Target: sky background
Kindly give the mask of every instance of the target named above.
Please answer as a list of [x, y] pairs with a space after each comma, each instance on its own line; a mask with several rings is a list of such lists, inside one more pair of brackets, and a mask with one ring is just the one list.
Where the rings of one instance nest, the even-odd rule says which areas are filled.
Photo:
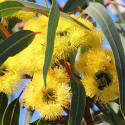
[[[25, 109], [21, 108], [20, 107], [20, 112], [19, 125], [23, 125], [23, 123], [25, 115], [26, 109], [24, 108]], [[22, 81], [22, 85], [19, 90], [19, 91], [14, 93], [13, 95], [14, 99], [18, 97], [18, 96], [21, 92], [23, 88], [25, 85], [29, 80], [24, 80]], [[36, 111], [35, 111], [31, 120], [32, 121], [36, 120], [36, 119], [40, 118], [40, 116], [38, 112]], [[118, 21], [118, 18], [115, 16], [113, 14], [110, 10], [108, 6], [107, 9], [113, 20], [114, 21]], [[110, 49], [110, 47], [107, 41], [105, 39], [104, 44], [104, 48]], [[44, 0], [36, 0], [37, 3], [41, 5], [44, 5], [45, 6]], [[60, 6], [60, 4], [65, 2], [68, 0], [57, 0], [57, 1], [59, 4]], [[52, 5], [47, 1], [48, 6], [50, 7]], [[123, 0], [122, 1], [125, 5], [125, 1]], [[97, 109], [95, 106], [96, 110], [97, 110]], [[21, 102], [21, 97], [20, 100]]]

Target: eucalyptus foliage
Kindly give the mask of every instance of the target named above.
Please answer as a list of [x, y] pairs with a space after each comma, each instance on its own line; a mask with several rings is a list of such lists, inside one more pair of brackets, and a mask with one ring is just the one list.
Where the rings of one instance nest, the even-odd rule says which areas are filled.
[[[7, 17], [21, 10], [28, 12], [35, 12], [35, 17], [39, 17], [40, 14], [45, 15], [48, 19], [47, 39], [44, 63], [43, 68], [43, 76], [45, 89], [47, 85], [46, 78], [49, 71], [54, 49], [54, 44], [55, 36], [60, 17], [62, 17], [73, 22], [79, 26], [84, 28], [89, 31], [94, 32], [94, 31], [79, 21], [68, 14], [73, 13], [79, 12], [82, 18], [86, 19], [87, 15], [91, 16], [90, 20], [93, 18], [99, 26], [104, 34], [112, 49], [115, 61], [118, 76], [119, 86], [119, 98], [113, 102], [104, 103], [96, 102], [92, 99], [86, 95], [85, 89], [83, 85], [80, 80], [82, 76], [75, 70], [74, 65], [77, 59], [77, 56], [86, 52], [88, 47], [80, 48], [73, 53], [70, 57], [70, 61], [65, 60], [61, 59], [57, 61], [60, 66], [66, 70], [70, 77], [70, 82], [69, 84], [71, 88], [70, 92], [72, 93], [71, 103], [68, 109], [63, 108], [67, 114], [66, 116], [62, 116], [53, 121], [42, 118], [36, 120], [31, 123], [31, 118], [33, 117], [34, 111], [30, 105], [26, 110], [25, 118], [23, 122], [26, 125], [42, 125], [49, 124], [56, 125], [54, 124], [75, 125], [81, 125], [85, 124], [90, 125], [98, 124], [102, 123], [114, 125], [124, 125], [125, 123], [124, 117], [125, 113], [125, 52], [125, 48], [124, 44], [125, 40], [125, 34], [123, 28], [125, 26], [121, 19], [119, 22], [114, 22], [108, 12], [106, 8], [109, 5], [114, 3], [114, 2], [106, 4], [103, 0], [91, 0], [91, 4], [89, 5], [90, 1], [86, 0], [69, 0], [62, 9], [56, 0], [49, 0], [52, 4], [51, 8], [37, 4], [35, 0], [29, 0], [26, 2], [22, 0], [10, 0], [0, 3], [0, 33], [1, 31], [0, 38], [0, 65], [4, 64], [5, 61], [10, 57], [12, 57], [22, 51], [30, 45], [35, 37], [36, 34], [40, 34], [43, 32], [35, 32], [28, 30], [22, 30], [22, 28], [17, 28], [17, 24], [19, 20], [14, 24], [13, 28], [9, 29], [8, 26], [10, 20]], [[10, 100], [9, 95], [0, 91], [0, 125], [19, 125], [20, 109], [25, 107], [25, 104], [20, 104], [19, 99], [25, 90], [23, 90], [17, 98]], [[116, 109], [112, 105], [117, 103], [117, 112], [113, 111]], [[22, 78], [28, 78], [33, 79], [26, 74]], [[95, 105], [99, 108], [97, 112], [94, 107]], [[114, 6], [120, 6], [116, 1]], [[125, 5], [121, 6], [125, 9]], [[92, 112], [89, 112], [91, 108]], [[52, 64], [52, 68], [54, 67]]]

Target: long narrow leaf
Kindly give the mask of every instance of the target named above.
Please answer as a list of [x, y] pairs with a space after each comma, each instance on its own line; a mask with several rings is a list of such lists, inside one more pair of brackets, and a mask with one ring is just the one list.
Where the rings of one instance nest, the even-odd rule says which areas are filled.
[[81, 125], [81, 123], [84, 112], [86, 101], [85, 89], [84, 89], [83, 85], [78, 77], [74, 75], [71, 75], [70, 79], [71, 85], [72, 95], [73, 93], [71, 103], [71, 107], [69, 119], [69, 125]]
[[4, 62], [9, 56], [13, 56], [18, 53], [29, 45], [32, 41], [35, 36], [35, 33], [31, 31], [27, 30], [22, 30], [24, 31], [19, 31], [13, 34], [2, 42], [1, 44], [0, 42], [0, 64], [1, 66], [3, 62], [4, 64]]
[[19, 100], [16, 99], [12, 101], [6, 109], [3, 116], [2, 121], [2, 125], [18, 125], [19, 123], [19, 119], [20, 109], [19, 104]]
[[7, 1], [0, 3], [0, 17], [2, 17], [7, 16], [16, 12], [22, 9], [23, 8], [20, 8], [25, 6], [19, 2], [15, 1]]
[[120, 100], [122, 112], [125, 114], [125, 90], [124, 92], [125, 88], [125, 71], [124, 73], [125, 69], [125, 48], [123, 48], [120, 38], [113, 21], [112, 20], [106, 9], [100, 4], [99, 3], [95, 3], [93, 4], [87, 8], [84, 12], [85, 12], [92, 16], [97, 22], [105, 35], [105, 36], [107, 39], [113, 51], [113, 52], [115, 59], [116, 66], [118, 75], [119, 82], [120, 94]]
[[43, 75], [45, 87], [46, 87], [46, 79], [47, 73], [49, 69], [50, 65], [53, 52], [54, 46], [54, 41], [55, 37], [56, 29], [58, 25], [59, 15], [59, 10], [58, 5], [56, 1], [57, 0], [53, 0], [52, 8], [51, 9], [49, 19], [48, 26], [47, 39], [46, 50], [45, 55], [45, 59], [43, 69]]
[[8, 100], [7, 95], [1, 92], [0, 93], [0, 125], [2, 124], [2, 118], [4, 111], [5, 110], [8, 103]]

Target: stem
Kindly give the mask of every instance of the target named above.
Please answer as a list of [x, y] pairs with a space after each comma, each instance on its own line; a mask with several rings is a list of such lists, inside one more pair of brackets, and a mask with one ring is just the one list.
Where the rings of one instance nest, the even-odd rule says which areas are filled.
[[85, 18], [87, 21], [90, 17], [90, 15], [89, 15]]
[[18, 101], [24, 91], [25, 90], [25, 86], [17, 98]]
[[44, 15], [48, 17], [48, 14], [45, 13], [38, 10], [27, 7], [21, 7], [24, 9], [30, 10]]
[[11, 35], [7, 29], [0, 23], [0, 29], [6, 37], [9, 37]]
[[46, 0], [44, 0], [46, 7], [48, 7]]
[[109, 1], [109, 4], [119, 5], [125, 8], [125, 5], [123, 5], [114, 1]]
[[89, 107], [90, 103], [89, 100], [86, 104], [85, 108], [84, 117], [85, 120], [87, 125], [94, 125], [94, 123], [92, 119], [92, 117], [90, 111], [90, 105]]
[[5, 26], [5, 17], [3, 17], [3, 21], [2, 25]]
[[[73, 73], [74, 75], [73, 70], [71, 64], [71, 63], [64, 61], [66, 60], [61, 59], [60, 61], [59, 59], [60, 64], [65, 67], [66, 70], [69, 76], [71, 76]], [[58, 64], [58, 63], [57, 62], [57, 64]]]
[[77, 12], [81, 12], [85, 10], [83, 8], [82, 10], [78, 9], [80, 10], [76, 10], [69, 12], [67, 12], [68, 15], [73, 14]]
[[66, 119], [68, 116], [69, 118], [69, 113], [68, 115], [64, 117], [59, 121], [55, 124], [57, 125], [59, 124]]
[[108, 2], [104, 4], [104, 7], [107, 7], [110, 3], [109, 2], [113, 0], [109, 0]]
[[73, 72], [72, 68], [71, 63], [64, 61], [64, 64], [66, 65], [64, 65], [70, 77], [73, 73]]

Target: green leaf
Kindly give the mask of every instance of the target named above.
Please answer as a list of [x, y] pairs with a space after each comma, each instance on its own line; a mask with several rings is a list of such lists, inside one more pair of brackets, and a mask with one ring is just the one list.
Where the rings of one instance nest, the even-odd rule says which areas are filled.
[[34, 113], [34, 110], [32, 110], [26, 109], [24, 120], [24, 121], [23, 125], [29, 125], [29, 124]]
[[24, 31], [19, 31], [13, 34], [9, 37], [4, 40], [4, 41], [0, 43], [0, 64], [1, 66], [3, 62], [4, 64], [4, 62], [9, 56], [13, 56], [18, 53], [29, 45], [32, 41], [35, 36], [35, 33], [29, 30], [22, 30]]
[[117, 24], [116, 22], [116, 27], [118, 32], [121, 39], [122, 44], [125, 49], [125, 32], [123, 28], [123, 27], [125, 27], [120, 24]]
[[[40, 5], [30, 2], [21, 1], [19, 0], [15, 0], [18, 1], [21, 3], [25, 6], [30, 8], [35, 9], [44, 13], [49, 14], [50, 10], [50, 8]], [[60, 11], [60, 16], [61, 16], [71, 21], [72, 21], [77, 24], [84, 28], [89, 29], [87, 30], [92, 30], [77, 20], [71, 17], [65, 13], [61, 12]]]
[[105, 116], [105, 117], [110, 124], [111, 125], [125, 125], [125, 122], [113, 111], [109, 104], [101, 103], [102, 104], [97, 103], [96, 104], [101, 111], [102, 111]]
[[56, 1], [57, 0], [53, 0], [52, 8], [51, 9], [49, 19], [48, 25], [47, 40], [45, 55], [45, 59], [43, 68], [43, 72], [44, 84], [46, 88], [46, 79], [47, 73], [49, 69], [50, 65], [53, 52], [54, 44], [55, 35], [57, 26], [58, 26], [59, 14], [59, 10], [58, 5]]
[[104, 5], [104, 1], [102, 0], [94, 0], [92, 1], [97, 2], [103, 5]]
[[73, 53], [70, 59], [73, 71], [73, 73], [74, 73], [79, 76], [79, 74], [76, 70], [74, 66], [75, 64], [76, 58], [78, 51], [74, 53]]
[[19, 101], [20, 100], [16, 99], [12, 101], [6, 109], [3, 116], [2, 121], [2, 125], [18, 125], [19, 123], [19, 118], [20, 110]]
[[83, 5], [85, 9], [87, 6], [87, 1], [85, 0], [68, 0], [68, 1], [64, 7], [62, 11], [64, 12], [68, 12], [78, 10], [78, 7], [81, 7], [82, 9]]
[[99, 3], [95, 3], [93, 4], [87, 8], [84, 12], [88, 14], [94, 18], [97, 22], [105, 35], [105, 36], [107, 39], [112, 49], [115, 59], [116, 66], [118, 75], [119, 82], [120, 94], [120, 100], [122, 112], [125, 114], [125, 84], [124, 85], [125, 81], [125, 71], [124, 73], [125, 69], [125, 49], [122, 45], [122, 43], [119, 36], [116, 28], [113, 21], [110, 16], [106, 9], [100, 4]]
[[71, 101], [71, 107], [69, 119], [69, 125], [81, 125], [81, 123], [84, 112], [86, 100], [85, 90], [83, 86], [83, 85], [78, 77], [74, 75], [71, 75], [70, 79], [71, 85], [72, 95], [73, 93]]
[[125, 122], [123, 118], [123, 120], [118, 116], [119, 115], [115, 113], [109, 104], [107, 104], [107, 106], [112, 114], [114, 118], [115, 120], [116, 118], [117, 124], [118, 125], [125, 125]]
[[36, 3], [36, 0], [29, 0], [27, 1]]
[[99, 103], [101, 104], [97, 103], [96, 103], [96, 105], [105, 116], [108, 121], [109, 121], [110, 125], [117, 125], [117, 123], [116, 118], [115, 120], [112, 114], [109, 109], [105, 103]]
[[0, 125], [2, 124], [2, 118], [4, 111], [5, 110], [8, 103], [8, 100], [7, 95], [1, 92], [0, 93]]
[[24, 8], [24, 5], [19, 2], [15, 1], [6, 1], [1, 3], [0, 4], [0, 17], [2, 17], [10, 15], [22, 9], [23, 6]]
[[95, 116], [94, 119], [94, 123], [96, 124], [104, 122], [104, 121], [109, 123], [109, 121], [104, 114], [99, 114]]

